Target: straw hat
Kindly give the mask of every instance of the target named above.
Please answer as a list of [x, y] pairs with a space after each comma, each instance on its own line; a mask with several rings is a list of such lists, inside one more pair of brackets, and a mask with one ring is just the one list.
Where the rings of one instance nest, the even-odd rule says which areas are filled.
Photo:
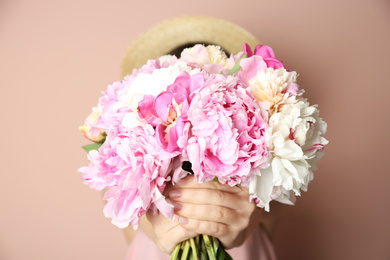
[[131, 43], [125, 55], [122, 65], [122, 77], [130, 73], [134, 68], [138, 68], [145, 64], [148, 59], [155, 59], [163, 55], [170, 54], [175, 50], [188, 46], [188, 47], [197, 43], [201, 43], [221, 46], [227, 54], [236, 53], [243, 50], [244, 43], [248, 43], [252, 48], [261, 42], [246, 30], [232, 23], [220, 19], [208, 17], [196, 16], [185, 16], [171, 19], [164, 21], [153, 27], [141, 35]]

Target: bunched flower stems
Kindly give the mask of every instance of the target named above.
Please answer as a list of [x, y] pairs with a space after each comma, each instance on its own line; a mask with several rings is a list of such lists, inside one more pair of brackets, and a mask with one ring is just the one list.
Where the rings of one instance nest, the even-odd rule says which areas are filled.
[[203, 235], [198, 236], [194, 238], [189, 239], [178, 244], [175, 248], [171, 255], [170, 260], [232, 260], [232, 257], [228, 254], [220, 243], [218, 239], [208, 235]]

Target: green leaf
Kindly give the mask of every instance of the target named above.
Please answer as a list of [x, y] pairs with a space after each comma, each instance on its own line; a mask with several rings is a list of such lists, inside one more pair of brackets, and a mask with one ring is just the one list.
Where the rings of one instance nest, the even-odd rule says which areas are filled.
[[82, 146], [83, 149], [87, 152], [91, 151], [92, 150], [97, 150], [101, 147], [102, 143], [94, 143], [90, 144]]
[[226, 259], [229, 260], [233, 260], [233, 259], [225, 250], [226, 255]]
[[224, 249], [223, 251], [220, 247], [219, 250], [217, 252], [217, 259], [220, 260], [227, 260], [225, 259], [226, 257], [224, 251]]
[[241, 60], [245, 58], [247, 58], [247, 54], [244, 54], [237, 62], [233, 67], [228, 73], [228, 75], [232, 75], [237, 72], [242, 68], [240, 64]]

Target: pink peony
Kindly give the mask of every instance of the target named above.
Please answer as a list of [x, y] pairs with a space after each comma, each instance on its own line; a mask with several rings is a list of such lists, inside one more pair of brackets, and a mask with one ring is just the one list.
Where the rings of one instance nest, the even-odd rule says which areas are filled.
[[221, 183], [226, 183], [232, 186], [239, 184], [248, 185], [251, 174], [261, 168], [268, 166], [269, 154], [267, 148], [268, 144], [267, 125], [261, 115], [260, 108], [246, 86], [242, 85], [237, 78], [223, 75], [205, 75], [205, 85], [195, 93], [192, 99], [187, 114], [192, 126], [190, 138], [183, 154], [192, 164], [192, 169], [198, 182], [210, 181], [217, 177]]
[[128, 226], [130, 222], [134, 229], [138, 227], [140, 216], [151, 208], [155, 211], [158, 209], [162, 214], [168, 218], [173, 218], [173, 206], [167, 202], [162, 194], [166, 185], [166, 182], [170, 181], [169, 174], [171, 170], [171, 160], [164, 160], [160, 158], [160, 150], [155, 137], [155, 132], [152, 126], [148, 125], [131, 129], [127, 129], [123, 128], [119, 127], [112, 127], [104, 144], [100, 147], [99, 152], [95, 151], [91, 151], [89, 155], [90, 162], [88, 166], [79, 169], [83, 178], [90, 187], [99, 190], [104, 189], [108, 189], [103, 199], [107, 200], [104, 210], [105, 217], [112, 218], [112, 223], [121, 228]]
[[117, 124], [121, 122], [126, 113], [130, 112], [131, 110], [125, 107], [118, 107], [117, 105], [120, 96], [122, 96], [130, 85], [134, 77], [126, 76], [123, 80], [118, 82], [114, 82], [113, 84], [108, 86], [107, 91], [103, 92], [103, 96], [99, 100], [99, 104], [98, 104], [101, 108], [101, 113], [98, 119], [96, 124], [92, 126], [99, 129], [103, 129], [105, 133], [108, 133], [111, 126]]
[[167, 90], [161, 93], [156, 97], [149, 95], [145, 96], [143, 100], [139, 104], [139, 114], [140, 118], [144, 118], [147, 122], [156, 128], [156, 135], [160, 146], [167, 152], [166, 156], [170, 158], [174, 157], [180, 154], [187, 141], [190, 124], [187, 118], [187, 112], [190, 100], [189, 95], [195, 90], [203, 86], [204, 82], [202, 74], [196, 74], [191, 77], [188, 73], [184, 72], [179, 76], [177, 77], [174, 83], [168, 86]]

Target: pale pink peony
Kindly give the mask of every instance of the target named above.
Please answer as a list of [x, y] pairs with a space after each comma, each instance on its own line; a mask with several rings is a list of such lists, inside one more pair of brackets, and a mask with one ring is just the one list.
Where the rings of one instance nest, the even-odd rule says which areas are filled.
[[99, 190], [108, 189], [104, 196], [107, 203], [104, 208], [105, 217], [112, 218], [112, 223], [121, 228], [128, 226], [130, 222], [135, 230], [138, 226], [140, 218], [148, 209], [158, 210], [168, 218], [173, 218], [173, 206], [167, 202], [162, 194], [167, 182], [170, 181], [171, 160], [164, 160], [160, 158], [161, 149], [157, 143], [155, 136], [155, 132], [152, 126], [148, 125], [131, 129], [124, 128], [119, 126], [117, 127], [112, 127], [99, 151], [91, 151], [89, 154], [90, 163], [87, 167], [79, 168], [83, 178], [90, 187]]
[[108, 86], [107, 90], [103, 92], [103, 96], [99, 100], [98, 106], [101, 108], [101, 112], [96, 124], [92, 126], [96, 128], [101, 129], [106, 133], [108, 133], [111, 126], [119, 124], [127, 113], [131, 111], [129, 108], [123, 107], [116, 107], [120, 96], [122, 96], [130, 85], [133, 79], [134, 78], [130, 76], [126, 76], [122, 81], [115, 82]]
[[205, 85], [195, 93], [192, 99], [187, 114], [192, 126], [191, 131], [192, 136], [183, 152], [183, 156], [188, 158], [192, 165], [192, 169], [198, 182], [210, 181], [217, 177], [220, 182], [233, 186], [239, 184], [248, 185], [251, 174], [261, 168], [268, 166], [269, 154], [268, 149], [267, 124], [261, 116], [260, 108], [247, 88], [234, 77], [222, 75], [205, 75]]

